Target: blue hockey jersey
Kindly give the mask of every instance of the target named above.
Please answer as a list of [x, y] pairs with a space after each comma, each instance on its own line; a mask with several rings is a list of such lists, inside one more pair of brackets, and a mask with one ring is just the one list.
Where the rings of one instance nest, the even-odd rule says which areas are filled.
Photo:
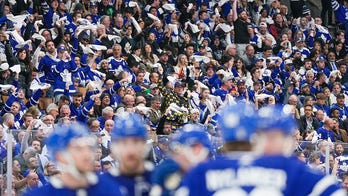
[[102, 175], [98, 177], [98, 181], [95, 185], [91, 185], [86, 189], [81, 189], [75, 190], [64, 187], [58, 179], [52, 179], [52, 183], [25, 193], [24, 195], [27, 196], [48, 196], [46, 195], [55, 196], [75, 196], [79, 195], [84, 194], [88, 196], [95, 196], [99, 195], [108, 196], [120, 196], [122, 195], [120, 191], [119, 187], [114, 181], [110, 181], [109, 178], [104, 175]]
[[173, 195], [177, 189], [181, 184], [183, 173], [181, 170], [180, 166], [177, 162], [172, 159], [166, 159], [168, 160], [164, 160], [161, 164], [157, 166], [152, 175], [152, 180], [153, 186], [159, 186], [160, 188], [160, 195], [164, 196], [168, 196]]
[[292, 157], [274, 156], [263, 157], [254, 159], [251, 156], [239, 158], [223, 158], [200, 164], [186, 175], [183, 182], [184, 187], [179, 190], [179, 195], [265, 195], [271, 196], [276, 195], [292, 196], [319, 195], [346, 195], [345, 191], [339, 188], [336, 181], [333, 176], [324, 176], [316, 171], [312, 170], [296, 159]]
[[120, 189], [123, 196], [142, 196], [149, 195], [150, 190], [151, 186], [151, 175], [153, 168], [153, 167], [152, 163], [146, 161], [145, 166], [145, 171], [143, 174], [134, 176], [127, 176], [120, 173], [118, 169], [113, 168], [109, 170], [109, 173], [104, 174], [109, 177], [109, 181], [114, 182], [120, 186]]
[[335, 15], [337, 22], [341, 23], [345, 23], [348, 18], [347, 15], [348, 9], [344, 7], [345, 6], [339, 4], [336, 0], [331, 0], [331, 4], [333, 9], [335, 13]]
[[43, 72], [45, 76], [45, 80], [42, 82], [50, 83], [48, 84], [53, 84], [55, 80], [55, 78], [54, 73], [52, 67], [56, 66], [58, 64], [59, 60], [59, 59], [48, 54], [41, 58], [41, 59], [38, 66], [38, 70], [39, 72]]

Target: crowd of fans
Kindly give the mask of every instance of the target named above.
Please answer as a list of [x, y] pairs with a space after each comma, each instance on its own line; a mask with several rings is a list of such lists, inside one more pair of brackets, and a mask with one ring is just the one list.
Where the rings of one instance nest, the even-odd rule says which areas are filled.
[[[48, 176], [58, 172], [51, 161], [47, 159], [44, 140], [57, 124], [68, 124], [75, 121], [86, 123], [91, 133], [98, 137], [99, 145], [96, 167], [98, 171], [111, 167], [117, 167], [117, 163], [110, 155], [111, 132], [114, 126], [114, 118], [125, 113], [138, 113], [142, 115], [154, 143], [150, 158], [157, 165], [167, 157], [168, 137], [185, 124], [196, 124], [208, 132], [216, 153], [222, 142], [216, 121], [220, 109], [226, 105], [244, 103], [251, 104], [257, 109], [274, 104], [284, 104], [291, 107], [298, 124], [297, 140], [325, 146], [322, 142], [348, 142], [348, 81], [346, 51], [348, 41], [345, 27], [346, 19], [342, 18], [342, 11], [348, 7], [348, 1], [331, 1], [329, 6], [335, 14], [335, 20], [326, 16], [327, 9], [323, 9], [321, 17], [314, 17], [304, 1], [290, 1], [290, 9], [278, 0], [269, 1], [253, 0], [187, 1], [157, 0], [133, 1], [111, 0], [92, 1], [86, 0], [0, 0], [0, 46], [1, 128], [0, 158], [5, 160], [7, 155], [6, 146], [9, 138], [13, 141], [14, 151], [13, 174], [15, 181], [15, 190], [19, 192], [38, 184], [45, 184]], [[306, 156], [310, 163], [322, 164], [325, 160], [318, 154], [308, 153], [312, 145], [297, 145], [298, 157]], [[327, 27], [334, 20], [336, 28], [329, 31]], [[8, 136], [10, 128], [14, 134], [13, 138]], [[316, 162], [318, 155], [321, 162]]]

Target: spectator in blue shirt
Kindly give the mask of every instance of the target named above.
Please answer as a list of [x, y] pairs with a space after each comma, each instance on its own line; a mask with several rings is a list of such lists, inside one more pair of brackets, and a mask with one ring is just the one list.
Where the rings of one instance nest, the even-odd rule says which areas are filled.
[[344, 100], [345, 102], [345, 97], [343, 93], [341, 93], [337, 95], [336, 98], [337, 103], [333, 104], [331, 108], [332, 109], [334, 108], [339, 110], [340, 114], [340, 119], [343, 120], [347, 117], [348, 113], [348, 107], [345, 105]]
[[323, 127], [322, 127], [317, 130], [318, 138], [319, 139], [325, 140], [329, 140], [329, 139], [333, 142], [335, 142], [336, 141], [334, 135], [333, 131], [332, 130], [334, 121], [333, 123], [333, 120], [331, 118], [327, 118], [324, 122], [324, 123]]

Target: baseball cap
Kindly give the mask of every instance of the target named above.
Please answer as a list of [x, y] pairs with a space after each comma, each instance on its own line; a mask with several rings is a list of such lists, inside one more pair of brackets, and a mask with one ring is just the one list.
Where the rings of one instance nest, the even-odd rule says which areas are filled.
[[198, 48], [205, 48], [205, 45], [204, 44], [200, 44], [199, 46], [198, 44]]
[[259, 26], [262, 27], [267, 27], [267, 24], [265, 22], [261, 22]]
[[291, 59], [286, 59], [284, 62], [285, 65], [290, 64], [292, 64], [293, 63]]
[[272, 71], [269, 69], [265, 69], [262, 75], [264, 77], [271, 77]]
[[57, 110], [58, 112], [58, 107], [55, 103], [51, 103], [47, 106], [46, 111], [48, 113], [52, 110]]
[[95, 2], [91, 2], [90, 5], [91, 9], [93, 7], [97, 7], [97, 4]]
[[325, 57], [319, 56], [316, 61], [317, 62], [322, 61], [326, 61], [326, 59], [324, 58]]
[[169, 142], [169, 141], [168, 137], [164, 136], [160, 137], [162, 136], [158, 136], [158, 143], [164, 144], [168, 144]]
[[156, 84], [151, 84], [150, 87], [150, 89], [158, 88], [158, 85]]
[[0, 66], [0, 72], [4, 71], [9, 69], [9, 64], [5, 62], [4, 64], [3, 62]]
[[229, 81], [229, 80], [233, 80], [234, 79], [232, 75], [227, 75], [229, 76], [224, 76], [222, 80], [223, 83]]
[[256, 62], [260, 61], [264, 61], [264, 58], [260, 57], [262, 58], [256, 58]]
[[244, 85], [245, 81], [244, 79], [239, 79], [238, 81], [237, 79], [237, 84], [242, 84], [243, 83]]
[[169, 56], [167, 55], [169, 54], [165, 51], [162, 51], [160, 54], [160, 56], [165, 55]]
[[183, 82], [177, 81], [174, 86], [175, 87], [185, 87], [185, 84]]
[[342, 93], [341, 93], [337, 95], [336, 98], [345, 98], [344, 94]]
[[305, 83], [301, 85], [301, 89], [308, 86], [310, 85], [307, 83]]
[[58, 54], [59, 53], [63, 51], [67, 51], [66, 47], [64, 46], [59, 46], [57, 49]]

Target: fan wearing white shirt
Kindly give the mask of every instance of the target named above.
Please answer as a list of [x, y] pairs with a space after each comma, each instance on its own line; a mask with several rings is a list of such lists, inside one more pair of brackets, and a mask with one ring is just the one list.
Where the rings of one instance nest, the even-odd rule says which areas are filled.
[[102, 139], [102, 144], [105, 148], [109, 148], [109, 144], [111, 140], [111, 132], [114, 126], [114, 121], [111, 119], [105, 121], [104, 129], [100, 132]]

